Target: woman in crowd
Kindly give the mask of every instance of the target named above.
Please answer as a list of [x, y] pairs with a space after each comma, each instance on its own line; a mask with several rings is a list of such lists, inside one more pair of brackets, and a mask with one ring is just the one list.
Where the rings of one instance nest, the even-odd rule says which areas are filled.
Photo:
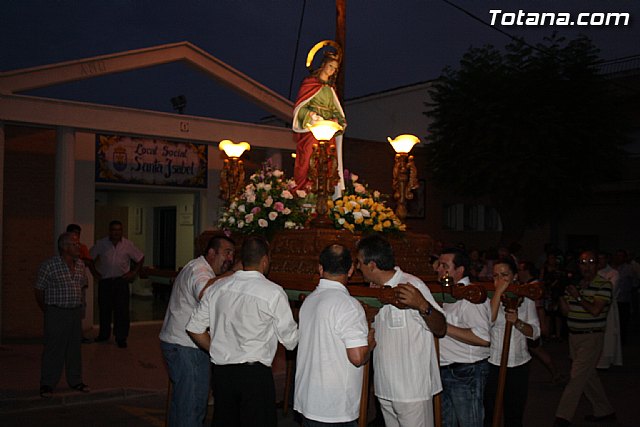
[[528, 393], [529, 363], [531, 356], [528, 350], [527, 339], [534, 340], [540, 336], [540, 327], [534, 301], [524, 297], [516, 310], [511, 309], [505, 310], [501, 303], [501, 299], [509, 285], [517, 285], [517, 268], [512, 258], [506, 258], [495, 261], [493, 268], [493, 275], [495, 291], [491, 301], [491, 316], [494, 323], [491, 332], [490, 359], [490, 371], [485, 390], [485, 426], [491, 426], [497, 389], [505, 329], [509, 323], [513, 324], [507, 364], [508, 368], [504, 392], [504, 425], [511, 427], [523, 426], [522, 420]]

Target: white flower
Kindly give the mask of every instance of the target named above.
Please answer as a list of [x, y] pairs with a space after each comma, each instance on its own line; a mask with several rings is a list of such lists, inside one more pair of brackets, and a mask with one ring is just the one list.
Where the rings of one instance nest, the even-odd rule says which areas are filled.
[[373, 193], [374, 198], [378, 199], [380, 196], [380, 192], [376, 190]]
[[264, 184], [264, 187], [265, 191], [270, 191], [272, 187], [271, 184]]
[[245, 221], [247, 224], [252, 222], [254, 217], [254, 215], [250, 213], [246, 215], [245, 216]]
[[256, 198], [255, 194], [250, 194], [246, 196], [246, 201], [249, 203], [255, 203]]
[[231, 225], [233, 225], [235, 222], [236, 221], [234, 217], [230, 217], [229, 219], [228, 217], [228, 223]]
[[363, 217], [367, 218], [370, 217], [370, 213], [369, 211], [365, 209], [361, 209], [361, 211], [360, 211]]
[[353, 209], [357, 207], [358, 205], [358, 203], [356, 201], [350, 200], [348, 204], [349, 204], [350, 208]]
[[293, 199], [293, 196], [290, 191], [286, 190], [285, 190], [281, 193], [281, 197], [283, 197], [285, 199]]
[[278, 217], [278, 213], [276, 212], [271, 212], [268, 214], [269, 220], [273, 221]]
[[352, 173], [351, 175], [351, 179], [353, 183], [354, 182], [357, 181], [359, 177], [358, 176], [358, 175]]
[[363, 215], [362, 212], [353, 212], [354, 221], [355, 220], [363, 219]]
[[291, 213], [291, 209], [287, 208], [285, 208], [282, 213], [285, 215], [289, 215]]
[[237, 207], [237, 203], [234, 201], [230, 204], [229, 209], [229, 210], [233, 210]]
[[283, 171], [279, 170], [277, 170], [277, 169], [273, 171], [272, 174], [274, 177], [279, 178], [283, 175]]
[[258, 175], [255, 173], [250, 176], [250, 180], [252, 180], [252, 181], [256, 179]]
[[302, 198], [306, 197], [307, 194], [306, 191], [302, 190], [296, 190], [296, 193], [298, 197]]
[[245, 224], [244, 221], [240, 220], [239, 220], [237, 224], [237, 228], [240, 229], [242, 229], [243, 228]]
[[345, 223], [345, 219], [342, 217], [338, 219], [338, 223], [341, 225], [343, 225]]
[[243, 204], [238, 206], [238, 211], [242, 213], [245, 213], [246, 211], [246, 206]]
[[270, 195], [265, 201], [263, 205], [265, 207], [270, 207], [273, 203], [273, 199]]
[[259, 182], [259, 184], [258, 182], [256, 186], [257, 188], [258, 189], [264, 189], [265, 187], [265, 183], [263, 182]]
[[284, 225], [285, 229], [292, 229], [296, 228], [296, 223], [292, 221], [286, 221]]
[[268, 227], [268, 223], [265, 219], [261, 218], [258, 221], [258, 225], [262, 228], [264, 228]]

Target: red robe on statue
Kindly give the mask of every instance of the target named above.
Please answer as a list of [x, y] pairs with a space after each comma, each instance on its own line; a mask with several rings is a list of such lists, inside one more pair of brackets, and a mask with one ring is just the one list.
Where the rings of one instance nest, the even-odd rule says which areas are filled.
[[[303, 80], [299, 90], [293, 113], [294, 142], [296, 143], [296, 157], [294, 171], [294, 178], [298, 189], [307, 190], [310, 184], [308, 177], [309, 161], [313, 151], [312, 146], [316, 141], [312, 133], [304, 125], [310, 121], [309, 116], [311, 111], [304, 112], [302, 118], [298, 117], [302, 109], [308, 109], [327, 120], [335, 120], [345, 126], [344, 113], [340, 105], [336, 94], [332, 87], [312, 75]], [[342, 152], [341, 148], [342, 136], [337, 136], [330, 141], [335, 143], [338, 154], [338, 167], [341, 181], [340, 188], [344, 189], [342, 165]]]

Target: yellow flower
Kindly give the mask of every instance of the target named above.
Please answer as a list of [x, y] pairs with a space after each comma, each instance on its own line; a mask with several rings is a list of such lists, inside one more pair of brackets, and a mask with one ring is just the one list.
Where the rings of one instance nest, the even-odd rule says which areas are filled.
[[335, 203], [335, 205], [339, 207], [342, 206], [343, 206], [344, 203], [343, 200], [337, 200]]
[[406, 231], [406, 225], [404, 224], [402, 224], [397, 228], [401, 231]]
[[331, 209], [334, 207], [334, 202], [332, 200], [328, 200], [327, 203], [328, 208]]
[[363, 223], [364, 219], [364, 218], [360, 216], [360, 217], [355, 218], [354, 222], [357, 224], [359, 224]]
[[392, 227], [391, 226], [391, 221], [387, 220], [386, 219], [383, 223], [383, 227], [386, 228]]
[[340, 218], [340, 214], [338, 213], [334, 213], [334, 217], [335, 219], [339, 219]]
[[367, 226], [369, 226], [373, 225], [373, 221], [372, 219], [368, 219], [364, 221], [364, 224]]
[[376, 224], [373, 228], [374, 231], [381, 232], [382, 230], [382, 225], [380, 224]]

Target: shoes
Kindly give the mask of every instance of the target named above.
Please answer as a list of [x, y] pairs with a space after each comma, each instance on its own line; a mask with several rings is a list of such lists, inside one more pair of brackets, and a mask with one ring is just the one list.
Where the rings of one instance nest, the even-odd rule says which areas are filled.
[[570, 427], [571, 423], [567, 420], [563, 418], [557, 417], [556, 417], [554, 422], [553, 427]]
[[73, 388], [71, 389], [84, 393], [89, 393], [90, 391], [90, 390], [89, 386], [83, 383], [80, 383], [70, 387]]
[[104, 342], [109, 340], [109, 337], [105, 337], [97, 336], [94, 340], [94, 342]]
[[117, 341], [117, 346], [120, 348], [127, 348], [127, 342], [125, 341]]
[[613, 421], [617, 420], [616, 419], [616, 415], [615, 413], [611, 413], [606, 415], [600, 416], [590, 415], [586, 415], [584, 419], [589, 422]]
[[46, 385], [42, 385], [39, 392], [41, 397], [47, 399], [52, 397], [53, 391], [52, 387]]

